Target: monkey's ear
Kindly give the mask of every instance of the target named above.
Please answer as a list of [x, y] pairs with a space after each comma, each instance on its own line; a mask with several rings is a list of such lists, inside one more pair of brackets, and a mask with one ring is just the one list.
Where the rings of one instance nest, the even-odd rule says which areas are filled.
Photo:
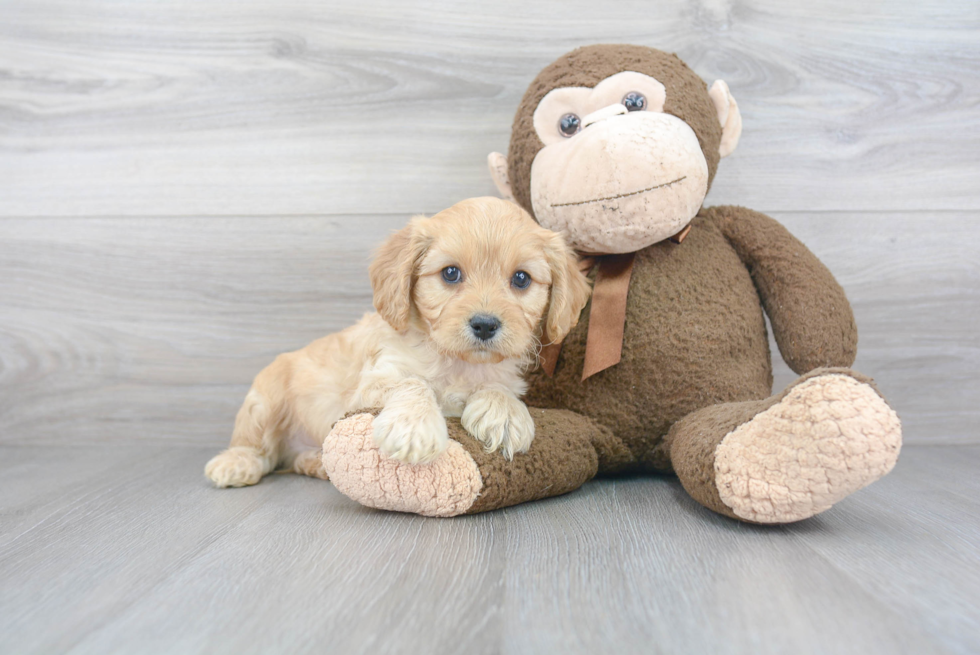
[[498, 152], [492, 152], [488, 157], [488, 164], [491, 175], [496, 186], [503, 199], [507, 200], [514, 201], [514, 197], [510, 185], [508, 171], [508, 163], [505, 155]]
[[422, 217], [416, 217], [406, 227], [392, 235], [378, 250], [369, 268], [369, 275], [373, 290], [373, 303], [380, 316], [396, 330], [408, 328], [412, 307], [412, 288], [418, 265], [424, 256], [430, 242], [421, 232]]
[[717, 111], [719, 121], [722, 126], [722, 136], [719, 148], [720, 157], [725, 157], [733, 152], [738, 142], [742, 128], [741, 116], [736, 102], [729, 89], [728, 85], [722, 80], [716, 80], [709, 90], [709, 94], [713, 101]]

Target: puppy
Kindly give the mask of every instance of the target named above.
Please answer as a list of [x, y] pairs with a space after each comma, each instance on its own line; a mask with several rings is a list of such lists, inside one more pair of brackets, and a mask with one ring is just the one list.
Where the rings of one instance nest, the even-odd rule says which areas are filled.
[[500, 449], [507, 459], [530, 448], [535, 428], [526, 406], [518, 399], [527, 390], [521, 374], [534, 362], [541, 342], [559, 342], [576, 323], [590, 293], [587, 280], [579, 271], [576, 257], [559, 235], [536, 224], [530, 215], [513, 203], [493, 198], [466, 199], [430, 218], [416, 217], [381, 247], [369, 269], [376, 311], [343, 331], [320, 339], [300, 350], [281, 355], [257, 376], [237, 416], [230, 447], [207, 463], [205, 474], [219, 487], [252, 485], [277, 468], [326, 479], [319, 447], [335, 422], [354, 409], [382, 407], [374, 422], [374, 438], [383, 454], [411, 464], [434, 461], [449, 445], [445, 416], [460, 416], [463, 427], [491, 451]]

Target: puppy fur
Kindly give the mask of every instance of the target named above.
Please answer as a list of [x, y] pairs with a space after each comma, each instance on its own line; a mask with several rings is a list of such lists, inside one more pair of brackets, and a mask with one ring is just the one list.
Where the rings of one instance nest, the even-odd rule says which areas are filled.
[[[507, 458], [529, 449], [535, 428], [526, 406], [518, 399], [527, 390], [522, 375], [536, 361], [541, 342], [559, 342], [576, 323], [589, 295], [588, 281], [578, 270], [576, 257], [558, 234], [537, 225], [528, 213], [513, 203], [491, 197], [465, 200], [429, 218], [417, 217], [383, 244], [369, 269], [377, 312], [365, 315], [357, 324], [279, 357], [256, 377], [237, 416], [230, 447], [209, 461], [204, 473], [219, 487], [252, 485], [277, 468], [325, 479], [319, 447], [335, 422], [351, 411], [375, 406], [383, 409], [374, 422], [375, 440], [384, 454], [410, 464], [434, 461], [449, 444], [444, 416], [459, 416], [465, 429], [492, 451], [499, 448]], [[473, 325], [474, 317], [494, 318], [498, 325], [489, 338]], [[530, 284], [522, 290], [514, 281], [519, 270], [529, 274]], [[459, 281], [447, 281], [446, 267], [459, 269]]]

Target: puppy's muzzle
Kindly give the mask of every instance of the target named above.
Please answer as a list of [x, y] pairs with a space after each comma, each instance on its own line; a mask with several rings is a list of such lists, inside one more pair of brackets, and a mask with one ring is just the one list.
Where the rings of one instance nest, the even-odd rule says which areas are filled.
[[491, 315], [482, 314], [471, 317], [469, 324], [472, 332], [475, 337], [481, 341], [486, 342], [493, 338], [497, 333], [502, 324], [497, 317]]

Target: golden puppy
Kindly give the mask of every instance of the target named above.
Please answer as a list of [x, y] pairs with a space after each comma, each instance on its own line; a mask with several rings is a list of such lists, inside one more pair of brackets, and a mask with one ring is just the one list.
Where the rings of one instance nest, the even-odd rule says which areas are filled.
[[445, 416], [460, 416], [464, 428], [491, 450], [500, 449], [508, 459], [530, 447], [535, 427], [526, 406], [518, 399], [527, 389], [521, 374], [535, 361], [540, 341], [559, 341], [576, 323], [590, 292], [587, 280], [578, 270], [576, 257], [558, 234], [543, 228], [515, 204], [490, 197], [465, 200], [429, 218], [417, 217], [382, 245], [369, 269], [377, 312], [365, 315], [355, 326], [320, 339], [298, 351], [281, 355], [257, 376], [237, 416], [230, 447], [207, 463], [205, 474], [219, 487], [252, 485], [277, 467], [325, 479], [319, 447], [335, 422], [352, 410], [374, 407], [384, 408], [374, 422], [374, 438], [384, 454], [408, 463], [430, 462], [445, 450], [448, 440]]

